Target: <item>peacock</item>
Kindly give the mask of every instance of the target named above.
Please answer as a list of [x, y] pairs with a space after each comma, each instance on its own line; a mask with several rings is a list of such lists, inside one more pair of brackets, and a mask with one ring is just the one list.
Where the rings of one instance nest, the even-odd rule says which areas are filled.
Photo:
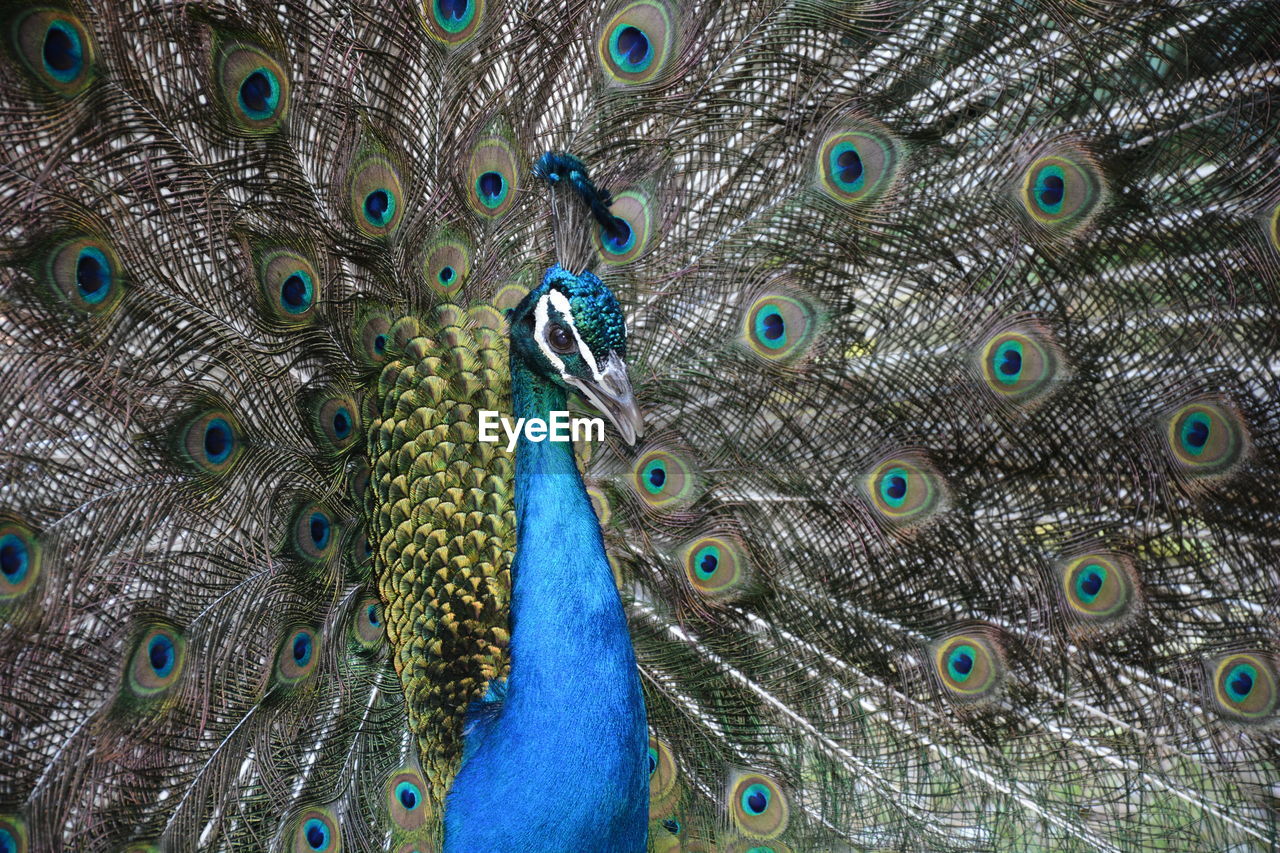
[[[848, 853], [855, 851], [1267, 851], [1280, 847], [1280, 17], [1266, 0], [56, 0], [0, 3], [0, 852], [97, 851]], [[533, 427], [561, 415], [600, 429], [566, 437]], [[487, 416], [528, 424], [511, 444], [481, 429]]]

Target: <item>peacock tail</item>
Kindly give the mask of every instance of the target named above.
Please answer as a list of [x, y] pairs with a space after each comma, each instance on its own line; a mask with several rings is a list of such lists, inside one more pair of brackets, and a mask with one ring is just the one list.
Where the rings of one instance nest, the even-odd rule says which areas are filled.
[[[634, 447], [614, 432], [575, 449], [627, 615], [648, 721], [650, 851], [1266, 851], [1280, 847], [1280, 151], [1280, 18], [1264, 0], [765, 0], [761, 2], [406, 0], [51, 0], [0, 3], [0, 472], [0, 850], [434, 850], [475, 716], [500, 699], [511, 667], [512, 564], [518, 549], [512, 450], [478, 438], [480, 411], [512, 411], [507, 316], [553, 265], [596, 273], [623, 305], [630, 376], [647, 430]], [[540, 181], [542, 152], [571, 152], [589, 166], [596, 196]], [[546, 790], [546, 819], [518, 849], [559, 851], [558, 820], [576, 804]]]

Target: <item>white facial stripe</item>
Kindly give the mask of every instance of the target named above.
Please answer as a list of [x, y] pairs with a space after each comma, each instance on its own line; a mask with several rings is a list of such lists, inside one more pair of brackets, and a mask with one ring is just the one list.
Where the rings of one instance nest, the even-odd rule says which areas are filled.
[[600, 381], [602, 376], [592, 351], [583, 341], [577, 330], [568, 298], [562, 293], [556, 290], [551, 290], [538, 301], [535, 310], [535, 340], [544, 354], [560, 373], [562, 377], [568, 378], [568, 373], [562, 357], [551, 350], [546, 341], [546, 329], [550, 322], [549, 315], [549, 306], [554, 305], [563, 318], [565, 324], [577, 343], [578, 350], [589, 367], [595, 380]]

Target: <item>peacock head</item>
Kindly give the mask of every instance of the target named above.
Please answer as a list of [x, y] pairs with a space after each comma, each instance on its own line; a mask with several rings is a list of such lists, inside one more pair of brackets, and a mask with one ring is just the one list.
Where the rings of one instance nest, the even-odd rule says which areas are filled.
[[615, 296], [601, 280], [588, 270], [575, 275], [557, 265], [549, 269], [541, 282], [509, 313], [512, 353], [537, 375], [566, 389], [578, 391], [613, 422], [629, 445], [643, 433], [643, 422], [630, 385], [625, 362], [626, 332], [623, 314]]

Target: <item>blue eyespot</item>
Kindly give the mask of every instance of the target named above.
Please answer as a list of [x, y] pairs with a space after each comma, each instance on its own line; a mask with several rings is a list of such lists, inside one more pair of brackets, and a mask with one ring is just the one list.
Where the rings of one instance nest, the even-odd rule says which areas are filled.
[[56, 80], [63, 83], [71, 82], [79, 75], [83, 67], [84, 51], [80, 37], [76, 29], [66, 22], [55, 19], [49, 26], [46, 32], [42, 50], [42, 59], [45, 70]]
[[996, 380], [1006, 385], [1016, 384], [1021, 375], [1023, 367], [1023, 348], [1021, 342], [1014, 340], [1004, 342], [997, 347], [994, 356]]
[[411, 782], [406, 781], [402, 781], [395, 787], [395, 796], [406, 810], [413, 810], [420, 804], [422, 797], [422, 793], [416, 785]]
[[370, 624], [375, 627], [381, 627], [381, 621], [378, 604], [370, 604], [367, 609], [367, 617]]
[[301, 269], [285, 278], [280, 288], [281, 303], [285, 310], [293, 314], [303, 313], [311, 307], [314, 294], [314, 286], [310, 275]]
[[947, 661], [948, 670], [952, 678], [957, 682], [964, 682], [969, 678], [974, 666], [976, 652], [970, 646], [962, 645], [953, 649], [949, 655]]
[[502, 204], [507, 195], [507, 181], [501, 173], [496, 171], [485, 171], [479, 175], [476, 181], [476, 191], [481, 202], [488, 208], [495, 208]]
[[641, 29], [632, 25], [623, 25], [614, 29], [610, 39], [610, 50], [613, 59], [623, 71], [630, 73], [641, 72], [648, 68], [653, 60], [654, 54], [650, 39]]
[[659, 762], [657, 750], [651, 747], [649, 747], [647, 755], [648, 761], [649, 775], [652, 776], [657, 770]]
[[373, 348], [376, 354], [380, 355], [384, 354], [386, 349], [388, 340], [386, 334], [379, 334], [374, 339], [373, 344]]
[[9, 830], [4, 828], [0, 828], [0, 853], [17, 853], [18, 848], [17, 841]]
[[1231, 669], [1226, 678], [1227, 693], [1231, 700], [1237, 702], [1243, 702], [1253, 691], [1257, 678], [1257, 670], [1249, 664], [1239, 664]]
[[110, 294], [112, 280], [111, 266], [104, 252], [94, 247], [84, 247], [80, 251], [76, 267], [76, 284], [81, 296], [88, 304], [99, 304]]
[[269, 118], [274, 114], [279, 104], [280, 89], [271, 71], [264, 67], [259, 67], [246, 76], [239, 87], [239, 105], [252, 120], [263, 120]]
[[1033, 193], [1038, 206], [1045, 212], [1051, 214], [1056, 214], [1060, 212], [1065, 196], [1065, 178], [1063, 169], [1054, 163], [1043, 167], [1036, 175]]
[[26, 577], [30, 563], [30, 554], [27, 544], [14, 534], [6, 534], [0, 537], [0, 568], [8, 582], [16, 586]]
[[363, 202], [365, 216], [369, 223], [377, 227], [384, 227], [394, 218], [396, 205], [394, 196], [385, 189], [376, 189], [366, 195]]
[[861, 158], [855, 149], [850, 148], [839, 153], [836, 158], [836, 178], [842, 185], [852, 185], [859, 181], [863, 174], [863, 167]]
[[674, 835], [679, 835], [682, 829], [682, 827], [678, 820], [673, 818], [669, 818], [662, 821], [663, 827], [670, 833]]
[[624, 254], [634, 247], [636, 240], [635, 234], [630, 224], [624, 219], [615, 216], [612, 220], [612, 225], [608, 228], [601, 226], [601, 242], [605, 249], [612, 254]]
[[318, 819], [310, 819], [304, 826], [304, 835], [308, 844], [313, 850], [322, 851], [328, 848], [330, 840], [330, 834], [329, 829], [324, 822]]
[[436, 0], [435, 5], [437, 20], [446, 31], [452, 33], [457, 32], [464, 28], [472, 16], [470, 0]]
[[148, 645], [148, 656], [150, 664], [156, 675], [161, 678], [167, 677], [172, 670], [176, 659], [173, 641], [162, 633], [153, 637]]
[[1181, 431], [1181, 439], [1184, 449], [1189, 453], [1197, 456], [1202, 453], [1209, 440], [1211, 423], [1209, 417], [1203, 413], [1197, 412], [1185, 418]]
[[294, 638], [292, 645], [292, 656], [297, 666], [302, 667], [306, 667], [310, 662], [313, 652], [313, 644], [311, 636], [306, 632], [299, 632]]
[[765, 346], [776, 349], [786, 344], [785, 322], [781, 312], [774, 308], [767, 308], [757, 313], [757, 336]]
[[234, 434], [228, 422], [222, 418], [213, 418], [205, 425], [204, 440], [204, 449], [207, 460], [213, 464], [219, 464], [225, 461], [231, 454], [234, 444]]
[[438, 277], [439, 282], [443, 285], [448, 285], [456, 278], [456, 272], [452, 266], [446, 265], [439, 270]]
[[662, 489], [666, 480], [666, 472], [665, 465], [659, 460], [654, 460], [647, 467], [643, 474], [645, 485], [648, 490], [655, 493]]
[[881, 481], [881, 496], [890, 507], [898, 507], [902, 505], [906, 497], [908, 487], [907, 472], [899, 467], [886, 472]]
[[708, 546], [697, 556], [699, 557], [696, 568], [697, 575], [704, 580], [709, 580], [715, 573], [719, 565], [719, 555], [718, 550], [713, 546]]
[[829, 154], [829, 171], [832, 180], [840, 192], [853, 193], [862, 189], [866, 181], [866, 171], [862, 157], [852, 142], [845, 140], [831, 146]]
[[309, 527], [311, 539], [316, 550], [321, 551], [325, 549], [329, 543], [331, 535], [331, 524], [327, 516], [319, 512], [311, 513], [309, 521]]
[[771, 793], [766, 786], [758, 784], [752, 784], [744, 790], [741, 797], [741, 804], [743, 811], [749, 815], [758, 816], [764, 813], [768, 807], [771, 799]]
[[351, 416], [346, 408], [340, 408], [333, 414], [333, 428], [335, 437], [340, 440], [347, 438], [351, 434], [352, 428], [352, 421]]
[[1097, 597], [1106, 579], [1106, 569], [1097, 564], [1090, 564], [1083, 569], [1077, 577], [1076, 590], [1079, 597], [1086, 604], [1092, 603]]

